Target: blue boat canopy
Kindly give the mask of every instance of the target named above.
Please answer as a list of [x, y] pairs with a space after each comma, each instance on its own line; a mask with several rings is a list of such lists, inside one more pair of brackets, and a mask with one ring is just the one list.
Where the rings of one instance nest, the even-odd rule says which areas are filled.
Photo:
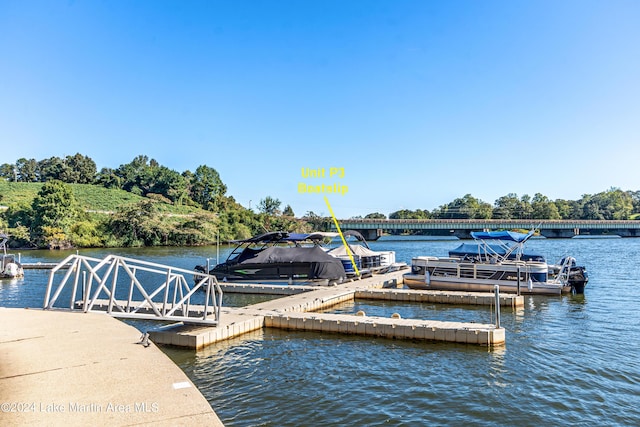
[[[449, 251], [449, 256], [462, 258], [471, 259], [483, 256], [487, 254], [495, 254], [501, 256], [501, 257], [507, 255], [507, 248], [499, 245], [486, 245], [478, 243], [464, 243], [456, 248]], [[519, 255], [519, 259], [525, 261], [532, 261], [545, 262], [545, 256], [536, 252], [526, 250], [519, 253], [511, 252], [506, 259], [516, 259], [517, 255]]]
[[533, 230], [526, 234], [510, 231], [501, 231], [479, 232], [470, 232], [471, 236], [475, 239], [482, 240], [495, 240], [512, 241], [517, 243], [521, 243], [523, 242], [533, 235], [534, 231]]

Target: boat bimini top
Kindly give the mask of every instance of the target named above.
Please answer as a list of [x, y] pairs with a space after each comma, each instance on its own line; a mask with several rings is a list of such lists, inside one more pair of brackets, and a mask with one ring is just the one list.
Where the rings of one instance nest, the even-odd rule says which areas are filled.
[[490, 261], [501, 262], [505, 260], [528, 261], [546, 262], [544, 256], [538, 253], [524, 250], [524, 243], [533, 236], [535, 230], [531, 230], [528, 234], [509, 231], [471, 232], [471, 236], [475, 239], [475, 243], [464, 243], [449, 252], [449, 257], [456, 257], [471, 260], [476, 260], [485, 262]]

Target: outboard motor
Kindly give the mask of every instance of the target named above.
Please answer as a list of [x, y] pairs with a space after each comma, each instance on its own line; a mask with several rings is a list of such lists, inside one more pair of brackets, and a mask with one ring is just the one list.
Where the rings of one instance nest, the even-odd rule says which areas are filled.
[[568, 278], [568, 283], [571, 287], [574, 293], [579, 294], [584, 293], [584, 289], [588, 281], [588, 275], [585, 266], [571, 266], [569, 271]]
[[202, 280], [203, 276], [202, 275], [197, 273], [207, 274], [206, 273], [206, 266], [202, 265], [197, 265], [193, 268], [195, 272], [193, 277], [194, 281], [195, 285], [196, 284]]
[[586, 267], [577, 265], [575, 258], [571, 257], [563, 257], [560, 262], [560, 273], [565, 275], [567, 283], [571, 288], [573, 293], [580, 294], [584, 294], [584, 289], [588, 281], [588, 275], [586, 269]]

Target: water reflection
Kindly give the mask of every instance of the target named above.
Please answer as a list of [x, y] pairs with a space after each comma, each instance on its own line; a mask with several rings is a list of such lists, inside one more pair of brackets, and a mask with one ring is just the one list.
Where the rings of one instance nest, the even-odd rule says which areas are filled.
[[4, 278], [0, 279], [0, 286], [12, 286], [24, 284], [24, 278]]
[[[587, 266], [591, 278], [585, 294], [559, 297], [526, 296], [523, 309], [503, 309], [501, 322], [507, 333], [507, 345], [494, 348], [450, 343], [418, 342], [265, 329], [198, 351], [163, 348], [194, 382], [211, 403], [226, 425], [309, 425], [338, 426], [350, 424], [373, 425], [536, 425], [540, 424], [593, 425], [640, 425], [640, 359], [636, 356], [640, 345], [640, 311], [633, 296], [640, 285], [636, 266], [640, 251], [640, 239], [532, 240], [530, 247], [554, 260], [569, 252]], [[415, 318], [491, 322], [491, 311], [486, 307], [473, 307], [357, 301], [334, 308], [335, 312], [353, 313], [361, 309], [371, 316], [390, 317], [393, 312]], [[21, 284], [0, 282], [0, 306], [42, 306], [48, 274], [30, 270]], [[215, 253], [215, 248], [172, 248], [126, 251], [129, 256], [188, 269]], [[458, 243], [442, 241], [380, 242], [374, 248], [396, 250], [398, 261], [410, 262], [412, 256], [445, 254]], [[260, 302], [262, 297], [225, 295], [225, 306]], [[32, 252], [33, 259], [48, 262], [64, 258], [64, 253], [44, 251], [41, 259]], [[91, 256], [102, 257], [97, 250]]]
[[587, 298], [586, 294], [572, 294], [567, 297], [567, 301], [573, 309], [579, 310], [581, 311], [585, 309], [586, 309]]

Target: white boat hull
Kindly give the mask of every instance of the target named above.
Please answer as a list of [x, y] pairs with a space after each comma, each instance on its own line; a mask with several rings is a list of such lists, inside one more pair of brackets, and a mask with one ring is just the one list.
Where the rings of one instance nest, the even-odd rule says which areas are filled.
[[411, 289], [446, 290], [486, 292], [493, 291], [496, 284], [499, 286], [501, 292], [518, 293], [518, 275], [520, 276], [519, 291], [523, 294], [534, 294], [557, 295], [571, 292], [571, 287], [565, 283], [547, 280], [549, 268], [547, 264], [542, 262], [513, 262], [509, 261], [501, 263], [468, 263], [455, 258], [417, 257], [412, 260], [412, 272], [403, 276], [404, 284]]
[[[518, 293], [517, 282], [515, 285], [510, 281], [495, 281], [451, 278], [433, 279], [427, 284], [424, 275], [405, 274], [403, 277], [404, 284], [411, 289], [432, 290], [447, 290], [458, 291], [481, 292], [493, 292], [495, 285], [499, 285], [500, 292], [513, 293]], [[528, 287], [527, 283], [521, 283], [520, 288], [520, 294], [558, 295], [571, 292], [571, 288], [550, 282], [544, 283], [539, 282], [530, 288]]]
[[24, 276], [24, 272], [20, 266], [17, 264], [11, 263], [4, 266], [4, 271], [3, 269], [0, 273], [0, 277], [4, 278], [13, 279]]

